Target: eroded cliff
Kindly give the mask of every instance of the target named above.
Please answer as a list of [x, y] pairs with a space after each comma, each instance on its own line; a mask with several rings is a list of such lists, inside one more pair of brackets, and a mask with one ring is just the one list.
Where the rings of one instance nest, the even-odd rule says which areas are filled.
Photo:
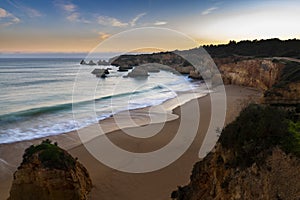
[[272, 60], [260, 59], [249, 59], [245, 60], [223, 64], [218, 65], [220, 71], [224, 82], [224, 84], [231, 84], [258, 88], [256, 89], [267, 90], [273, 86], [278, 80], [280, 76], [280, 73], [284, 66], [284, 64], [277, 62], [273, 62]]
[[252, 105], [241, 112], [240, 116], [223, 130], [214, 151], [209, 153], [202, 161], [197, 162], [194, 166], [190, 179], [190, 183], [186, 186], [180, 187], [170, 195], [173, 199], [182, 200], [250, 200], [256, 199], [265, 200], [275, 199], [274, 200], [282, 199], [295, 200], [300, 199], [300, 121], [290, 116], [286, 115], [286, 111], [276, 108], [266, 106]]
[[288, 155], [278, 148], [269, 151], [264, 165], [259, 165], [255, 162], [249, 167], [243, 170], [232, 167], [227, 163], [234, 155], [228, 150], [224, 150], [219, 144], [213, 153], [210, 153], [203, 161], [196, 163], [192, 172], [190, 184], [184, 187], [179, 187], [176, 195], [178, 200], [254, 200], [252, 199], [268, 200], [272, 199], [276, 200], [280, 199], [297, 200], [300, 198], [300, 187], [299, 183], [300, 177], [300, 160]]
[[11, 188], [9, 200], [33, 200], [31, 199], [40, 200], [84, 200], [88, 199], [88, 194], [92, 187], [92, 183], [88, 173], [84, 166], [81, 164], [68, 153], [60, 148], [56, 144], [52, 144], [48, 139], [39, 145], [29, 147], [25, 152], [22, 163], [14, 174], [12, 187]]

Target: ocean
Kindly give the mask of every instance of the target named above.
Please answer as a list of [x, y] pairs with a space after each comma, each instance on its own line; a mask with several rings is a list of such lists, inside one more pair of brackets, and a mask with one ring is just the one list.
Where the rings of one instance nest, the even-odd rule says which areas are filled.
[[[67, 59], [47, 58], [0, 58], [0, 137], [0, 144], [27, 140], [65, 133], [74, 130], [85, 127], [111, 116], [121, 111], [140, 108], [157, 105], [162, 103], [169, 99], [176, 97], [178, 92], [193, 90], [200, 87], [203, 83], [191, 80], [186, 76], [175, 74], [165, 71], [161, 71], [158, 73], [151, 73], [147, 79], [123, 78], [129, 72], [118, 72], [116, 67], [112, 66], [83, 66], [79, 65], [80, 59], [66, 58]], [[106, 79], [98, 78], [90, 72], [95, 68], [107, 68], [111, 68], [110, 73]], [[89, 109], [91, 104], [94, 105], [94, 116], [91, 117]], [[74, 117], [74, 110], [76, 110], [76, 120]]]

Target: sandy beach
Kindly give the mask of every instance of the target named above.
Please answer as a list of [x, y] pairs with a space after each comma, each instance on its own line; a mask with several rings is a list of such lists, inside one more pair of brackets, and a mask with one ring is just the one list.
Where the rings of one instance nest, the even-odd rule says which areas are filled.
[[[180, 124], [181, 112], [180, 112], [183, 107], [191, 113], [194, 111], [193, 103], [198, 103], [200, 110], [200, 117], [199, 126], [196, 137], [186, 152], [178, 159], [170, 165], [157, 171], [146, 173], [127, 173], [118, 171], [103, 164], [93, 157], [82, 144], [77, 132], [72, 132], [55, 136], [47, 137], [53, 141], [57, 141], [60, 146], [65, 149], [75, 157], [86, 167], [90, 174], [94, 187], [90, 195], [90, 199], [116, 200], [123, 199], [133, 200], [138, 199], [149, 200], [157, 200], [170, 199], [171, 192], [177, 188], [177, 186], [184, 185], [188, 183], [192, 168], [195, 162], [199, 160], [198, 154], [210, 121], [211, 111], [210, 95], [192, 100], [179, 107], [175, 108], [172, 113], [168, 113], [167, 120], [164, 124], [158, 123], [147, 125], [150, 121], [146, 117], [149, 110], [145, 109], [136, 110], [131, 116], [135, 116], [133, 121], [139, 126], [130, 128], [125, 124], [121, 131], [115, 123], [114, 118], [110, 118], [100, 122], [102, 128], [112, 142], [118, 146], [128, 151], [142, 153], [157, 150], [167, 144], [173, 139]], [[23, 150], [32, 144], [38, 144], [42, 139], [27, 141], [9, 144], [0, 144], [0, 199], [8, 199], [13, 174], [22, 159]], [[236, 86], [225, 86], [227, 98], [227, 106], [226, 119], [225, 123], [232, 121], [238, 114], [245, 103], [250, 99], [258, 99], [262, 93], [254, 89]], [[159, 133], [152, 137], [145, 139], [135, 138], [125, 134], [126, 130], [139, 131], [146, 125], [154, 130], [158, 126], [163, 126]], [[91, 140], [87, 139], [86, 141], [91, 144], [102, 140], [103, 136], [99, 136]], [[95, 127], [87, 127], [86, 131], [95, 129]], [[188, 118], [189, 121], [193, 123], [193, 119]], [[91, 132], [91, 139], [95, 136]]]

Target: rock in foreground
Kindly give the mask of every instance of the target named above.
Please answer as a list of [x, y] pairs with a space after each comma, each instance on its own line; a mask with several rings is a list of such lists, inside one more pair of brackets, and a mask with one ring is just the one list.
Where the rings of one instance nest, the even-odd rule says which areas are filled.
[[31, 199], [40, 200], [85, 200], [92, 187], [92, 183], [86, 168], [64, 150], [60, 148], [55, 144], [51, 144], [50, 140], [47, 140], [36, 146], [31, 146], [25, 150], [25, 154], [23, 156], [23, 161], [14, 174], [13, 183], [11, 188], [9, 200], [33, 200]]

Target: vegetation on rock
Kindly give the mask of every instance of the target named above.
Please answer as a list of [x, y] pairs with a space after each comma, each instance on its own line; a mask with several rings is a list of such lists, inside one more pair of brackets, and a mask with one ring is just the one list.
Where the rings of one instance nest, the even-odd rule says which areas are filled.
[[59, 169], [66, 170], [64, 169], [74, 168], [76, 163], [76, 160], [72, 158], [73, 157], [57, 146], [57, 143], [52, 144], [51, 140], [46, 139], [40, 144], [35, 146], [33, 145], [26, 149], [24, 154], [23, 156], [23, 160], [22, 164], [29, 162], [32, 155], [37, 153], [39, 159], [43, 166], [47, 168]]
[[285, 62], [285, 66], [283, 69], [281, 73], [280, 78], [278, 83], [273, 86], [275, 87], [283, 87], [290, 83], [295, 82], [299, 82], [300, 80], [300, 63], [295, 62], [291, 61], [287, 61]]
[[57, 146], [57, 142], [53, 144], [50, 140], [46, 139], [37, 145], [32, 145], [26, 149], [23, 157], [23, 161], [14, 174], [10, 194], [9, 200], [33, 200], [31, 199], [40, 200], [88, 200], [88, 195], [92, 188], [92, 183], [87, 169], [66, 151]]
[[208, 45], [204, 47], [212, 57], [226, 57], [234, 55], [248, 56], [255, 57], [289, 57], [300, 58], [300, 40], [295, 39], [282, 41], [282, 40], [275, 38], [274, 39], [260, 40], [252, 40], [254, 41], [246, 40], [238, 42], [231, 41], [227, 44], [223, 45]]
[[235, 158], [227, 164], [237, 167], [245, 168], [251, 166], [254, 162], [259, 163], [264, 160], [265, 156], [262, 152], [266, 150], [270, 150], [274, 147], [278, 146], [287, 153], [291, 153], [300, 156], [300, 121], [292, 121], [294, 118], [282, 109], [269, 106], [265, 106], [252, 104], [241, 112], [239, 117], [222, 131], [219, 141], [224, 148], [229, 149], [234, 152]]
[[245, 108], [236, 119], [223, 130], [214, 151], [209, 153], [205, 158], [195, 164], [188, 185], [181, 187], [171, 193], [171, 198], [175, 200], [194, 200], [203, 199], [207, 200], [226, 199], [286, 199], [299, 200], [300, 156], [300, 131], [299, 108], [292, 111], [277, 107], [252, 104]]

